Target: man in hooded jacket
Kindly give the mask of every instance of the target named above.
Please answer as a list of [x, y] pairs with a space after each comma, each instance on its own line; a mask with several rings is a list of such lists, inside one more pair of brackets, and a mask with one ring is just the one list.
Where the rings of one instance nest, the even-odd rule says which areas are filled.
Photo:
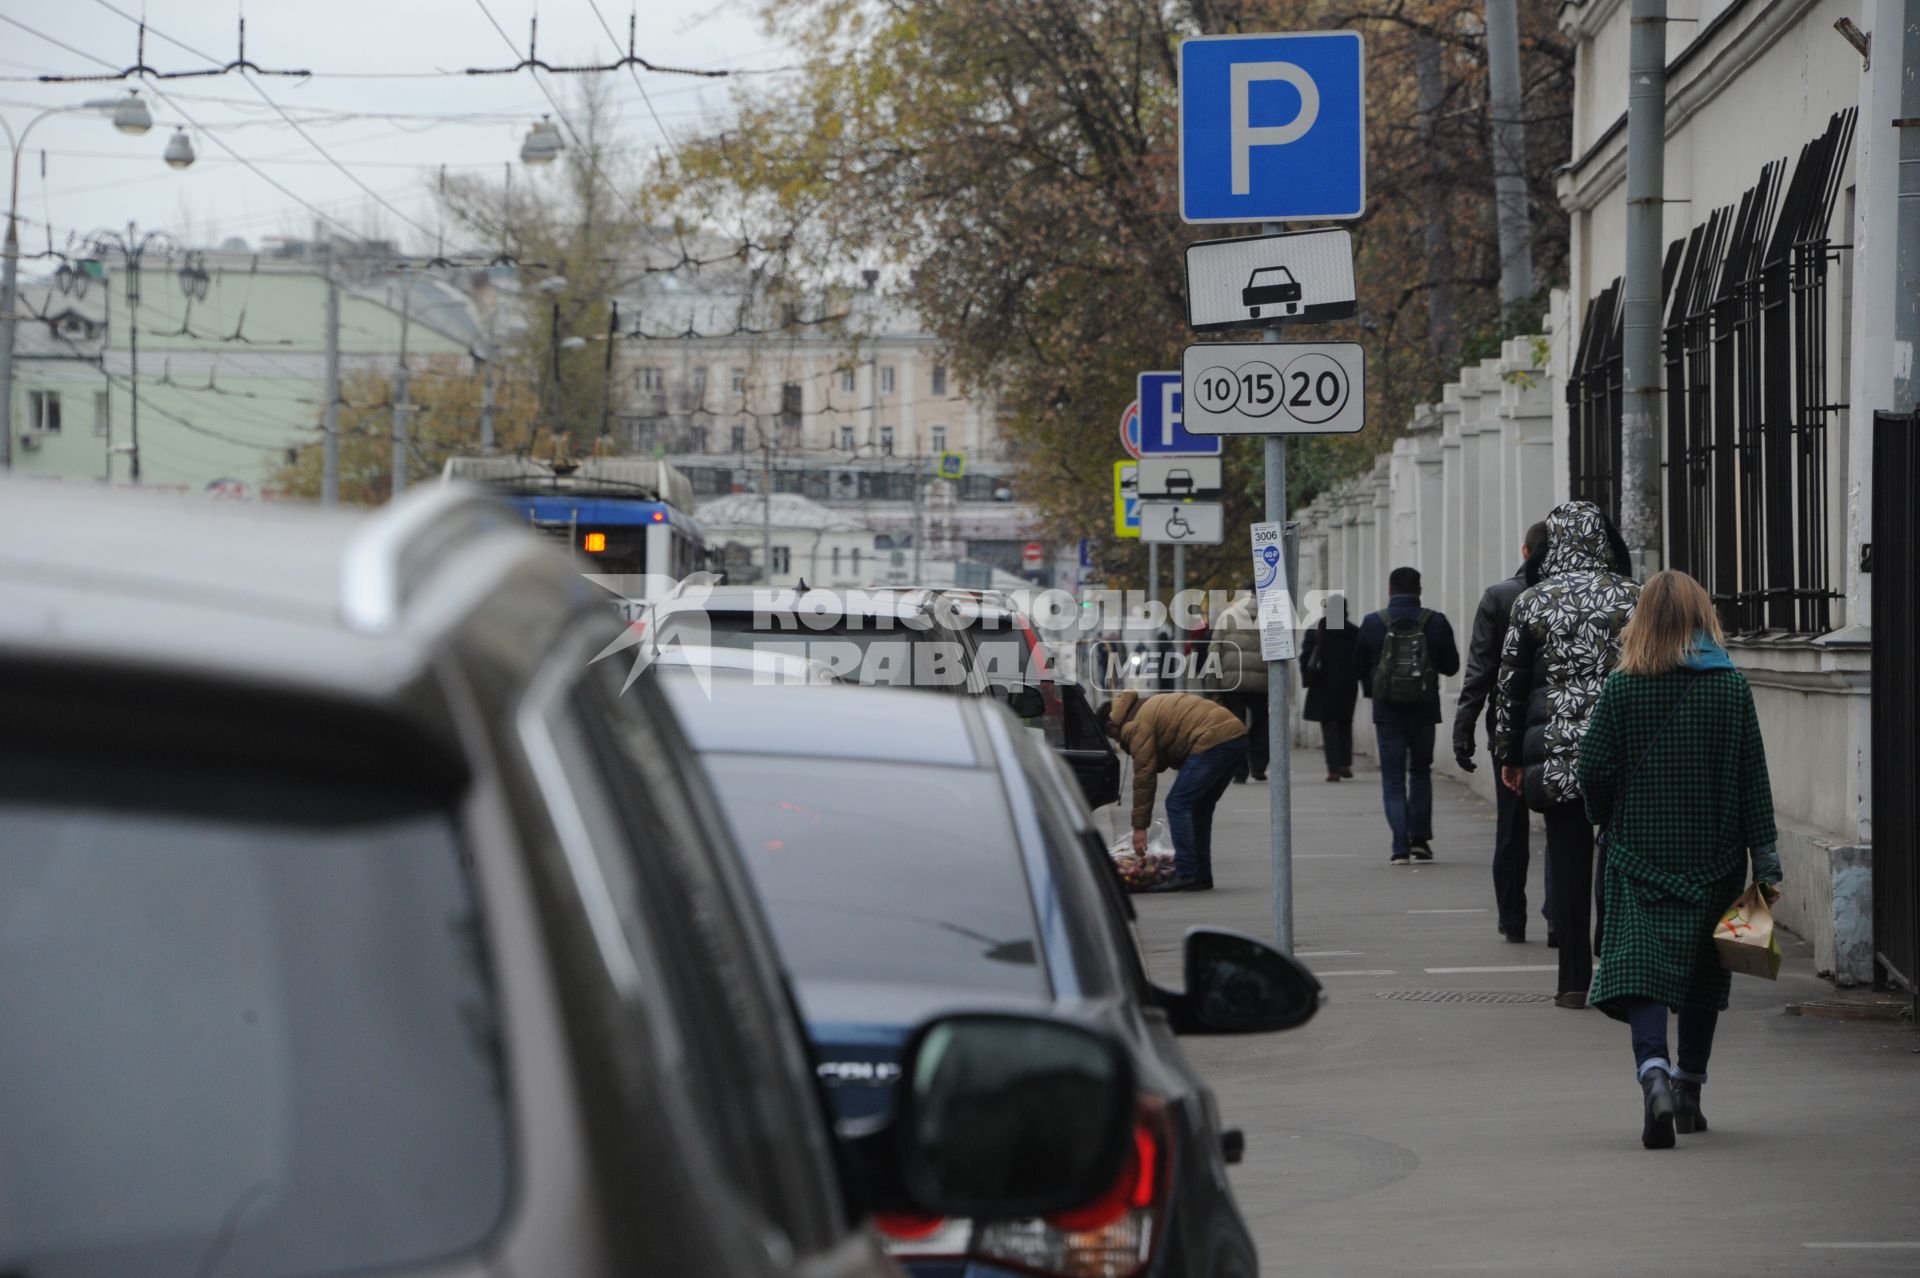
[[1169, 692], [1143, 698], [1127, 690], [1099, 711], [1108, 733], [1129, 751], [1134, 769], [1132, 823], [1135, 854], [1146, 850], [1159, 771], [1172, 766], [1179, 773], [1165, 800], [1168, 825], [1175, 851], [1175, 876], [1158, 891], [1188, 891], [1212, 889], [1211, 836], [1213, 812], [1248, 753], [1247, 729], [1237, 716], [1217, 703], [1192, 694]]
[[1601, 510], [1590, 502], [1572, 500], [1557, 507], [1547, 517], [1549, 546], [1538, 583], [1514, 599], [1496, 687], [1494, 753], [1501, 766], [1501, 783], [1524, 796], [1528, 807], [1545, 815], [1547, 852], [1553, 875], [1552, 930], [1559, 939], [1557, 1005], [1584, 1008], [1596, 950], [1591, 932], [1594, 838], [1577, 777], [1578, 753], [1590, 713], [1620, 655], [1620, 637], [1638, 600], [1639, 584], [1630, 578], [1622, 544]]

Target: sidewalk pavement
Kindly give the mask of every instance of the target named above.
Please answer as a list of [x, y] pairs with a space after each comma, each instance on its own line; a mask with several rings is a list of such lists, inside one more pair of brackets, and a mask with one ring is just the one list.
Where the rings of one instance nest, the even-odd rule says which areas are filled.
[[[1790, 937], [1779, 982], [1736, 976], [1731, 1009], [1722, 1017], [1703, 1105], [1712, 1129], [1663, 1152], [1640, 1148], [1640, 1100], [1626, 1028], [1593, 1010], [1574, 1012], [1541, 1003], [1417, 1001], [1404, 993], [1553, 994], [1555, 962], [1536, 913], [1526, 946], [1507, 943], [1496, 932], [1490, 871], [1494, 810], [1457, 782], [1436, 778], [1434, 863], [1390, 868], [1377, 769], [1360, 759], [1353, 781], [1326, 784], [1316, 752], [1294, 752], [1295, 948], [1331, 993], [1314, 1022], [1289, 1034], [1186, 1039], [1187, 1053], [1216, 1089], [1224, 1126], [1245, 1130], [1248, 1150], [1232, 1181], [1269, 1275], [1382, 1275], [1432, 1272], [1531, 1275], [1920, 1274], [1920, 1033], [1902, 1023], [1843, 1021], [1782, 1014], [1786, 1005], [1837, 997], [1812, 971], [1809, 949]], [[1215, 892], [1136, 897], [1142, 945], [1155, 978], [1177, 988], [1181, 936], [1200, 923], [1272, 937], [1267, 787], [1233, 785], [1216, 814]], [[1538, 911], [1542, 842], [1535, 834], [1529, 909]]]

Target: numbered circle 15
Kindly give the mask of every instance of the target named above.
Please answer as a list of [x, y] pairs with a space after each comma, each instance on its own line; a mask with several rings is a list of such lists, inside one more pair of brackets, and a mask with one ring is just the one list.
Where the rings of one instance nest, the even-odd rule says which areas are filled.
[[1202, 373], [1196, 393], [1200, 407], [1211, 413], [1225, 413], [1237, 409], [1244, 415], [1257, 418], [1269, 415], [1280, 406], [1282, 382], [1280, 371], [1266, 361], [1252, 361], [1235, 368], [1215, 366]]
[[1322, 352], [1314, 351], [1301, 354], [1287, 364], [1284, 372], [1282, 396], [1288, 415], [1305, 424], [1321, 424], [1340, 413], [1350, 395], [1351, 387], [1346, 371], [1334, 358]]

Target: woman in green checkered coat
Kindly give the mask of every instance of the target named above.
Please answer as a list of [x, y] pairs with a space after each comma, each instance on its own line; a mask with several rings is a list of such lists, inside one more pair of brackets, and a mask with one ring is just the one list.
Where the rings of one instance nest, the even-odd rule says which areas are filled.
[[[1578, 777], [1590, 820], [1606, 832], [1603, 938], [1589, 1002], [1630, 1026], [1644, 1103], [1643, 1142], [1648, 1148], [1671, 1148], [1675, 1132], [1705, 1131], [1699, 1099], [1718, 1015], [1726, 1006], [1731, 975], [1720, 965], [1711, 938], [1712, 927], [1746, 884], [1750, 860], [1756, 882], [1777, 883], [1781, 877], [1767, 764], [1750, 689], [1721, 646], [1718, 619], [1706, 591], [1686, 573], [1665, 571], [1646, 581], [1634, 617], [1623, 632], [1621, 661], [1602, 689], [1579, 749]], [[1678, 1061], [1667, 1052], [1667, 1010], [1678, 1012]]]

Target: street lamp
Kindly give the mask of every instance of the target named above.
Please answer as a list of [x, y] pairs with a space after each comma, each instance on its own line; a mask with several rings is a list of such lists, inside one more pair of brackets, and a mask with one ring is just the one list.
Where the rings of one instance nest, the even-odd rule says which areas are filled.
[[112, 121], [117, 130], [132, 136], [144, 135], [152, 126], [152, 119], [146, 104], [138, 95], [137, 90], [130, 90], [125, 98], [111, 104], [113, 108]]
[[177, 170], [184, 170], [194, 163], [196, 156], [189, 137], [184, 129], [177, 129], [163, 152], [163, 158], [168, 165]]
[[[40, 122], [57, 114], [109, 113], [115, 128], [132, 136], [146, 133], [152, 126], [151, 112], [135, 90], [121, 99], [93, 99], [74, 107], [54, 107], [33, 116], [17, 134], [2, 116], [0, 122], [11, 147], [10, 190], [4, 246], [4, 264], [0, 266], [0, 472], [11, 467], [13, 439], [13, 378], [19, 249], [17, 209], [21, 158], [27, 137]], [[194, 162], [191, 144], [182, 131], [170, 141], [164, 156], [171, 166], [181, 170]]]
[[531, 126], [523, 142], [520, 154], [522, 162], [531, 166], [544, 166], [553, 162], [565, 149], [558, 127], [544, 115], [541, 120]]

